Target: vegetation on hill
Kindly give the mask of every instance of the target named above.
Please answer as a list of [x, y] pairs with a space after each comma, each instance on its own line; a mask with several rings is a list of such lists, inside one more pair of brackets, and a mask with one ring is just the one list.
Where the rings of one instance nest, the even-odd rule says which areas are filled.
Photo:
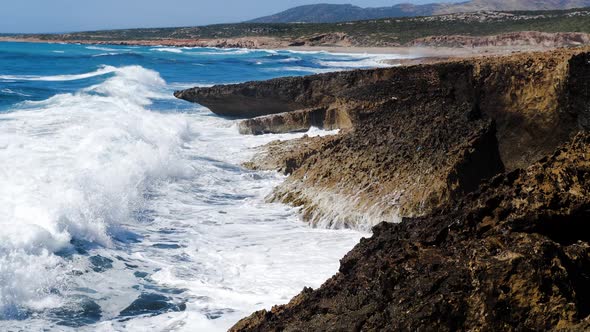
[[330, 23], [384, 18], [418, 16], [425, 16], [455, 13], [485, 11], [544, 10], [561, 10], [586, 7], [590, 6], [590, 0], [474, 0], [470, 1], [460, 1], [456, 3], [433, 3], [421, 5], [403, 4], [388, 7], [364, 8], [347, 4], [318, 4], [295, 7], [276, 14], [255, 19], [249, 22], [256, 23], [293, 23], [297, 22], [316, 23]]
[[26, 35], [20, 37], [32, 37], [44, 40], [85, 40], [106, 41], [180, 39], [211, 39], [249, 37], [273, 37], [290, 40], [326, 33], [343, 33], [353, 40], [362, 40], [363, 44], [380, 45], [403, 44], [419, 38], [444, 35], [486, 36], [511, 32], [528, 31], [551, 32], [581, 32], [590, 33], [590, 8], [560, 11], [481, 12], [433, 16], [359, 21], [342, 23], [304, 24], [269, 24], [257, 23], [223, 24], [195, 27], [133, 29], [73, 33], [68, 34]]
[[363, 8], [347, 4], [318, 4], [295, 7], [276, 14], [259, 18], [249, 21], [249, 23], [291, 23], [295, 22], [316, 23], [332, 23], [350, 21], [387, 18], [432, 15], [440, 5], [436, 4], [420, 5], [402, 4], [389, 7], [371, 8]]

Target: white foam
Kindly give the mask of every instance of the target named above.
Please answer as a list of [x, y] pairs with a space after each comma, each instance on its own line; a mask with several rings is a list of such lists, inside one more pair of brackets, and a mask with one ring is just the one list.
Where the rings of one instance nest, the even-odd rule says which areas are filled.
[[291, 57], [284, 59], [278, 61], [284, 63], [285, 63], [301, 61], [302, 59], [299, 57]]
[[105, 47], [97, 46], [86, 46], [85, 48], [89, 50], [109, 51], [118, 51], [117, 49]]
[[316, 68], [301, 66], [285, 66], [287, 67], [273, 68], [264, 68], [263, 70], [275, 72], [280, 71], [280, 72], [287, 71], [295, 72], [310, 73], [317, 74], [348, 70], [353, 68], [338, 67], [320, 68]]
[[371, 68], [390, 67], [391, 65], [384, 61], [389, 58], [367, 58], [365, 59], [356, 60], [350, 61], [348, 60], [344, 61], [340, 61], [318, 60], [317, 63], [322, 66], [329, 67], [348, 69], [365, 68]]
[[121, 53], [114, 52], [111, 52], [107, 53], [102, 53], [94, 55], [91, 56], [93, 57], [98, 57], [113, 56], [123, 54]]
[[[199, 47], [184, 47], [181, 49], [190, 50], [194, 50], [199, 52], [188, 53], [190, 54], [201, 55], [242, 55], [249, 54], [255, 52], [265, 52], [272, 53], [268, 50], [258, 50], [243, 48], [225, 48], [205, 47], [207, 48]], [[276, 54], [275, 52], [271, 54]]]
[[326, 51], [303, 51], [289, 50], [285, 50], [285, 52], [296, 54], [306, 54], [310, 55], [328, 54], [333, 54], [335, 53], [330, 53]]
[[20, 96], [24, 97], [28, 97], [32, 96], [21, 92], [20, 92], [5, 88], [5, 89], [0, 90], [0, 92], [7, 94], [17, 95]]
[[80, 74], [64, 75], [43, 76], [27, 75], [0, 75], [0, 80], [21, 81], [71, 81], [84, 79], [99, 76], [104, 75], [115, 72], [117, 69], [112, 66], [101, 66], [100, 68], [92, 72]]
[[49, 292], [42, 290], [47, 290], [67, 284], [67, 274], [70, 268], [62, 259], [44, 250], [35, 255], [30, 255], [18, 249], [5, 250], [3, 247], [0, 251], [0, 291], [0, 319], [12, 316], [24, 307], [39, 311], [60, 306], [62, 302], [60, 298]]
[[[389, 54], [371, 54], [367, 53], [363, 54], [347, 53], [333, 53], [326, 59], [320, 59], [315, 62], [323, 66], [348, 69], [361, 68], [375, 68], [390, 67], [394, 66], [393, 61], [395, 60], [415, 58], [415, 55]], [[334, 59], [334, 56], [342, 57], [338, 59]]]
[[153, 48], [152, 51], [164, 52], [173, 53], [183, 53], [183, 51], [181, 49], [177, 48]]
[[[148, 98], [161, 94], [155, 89], [165, 84], [157, 73], [138, 67], [116, 68], [116, 75], [103, 83], [86, 89], [76, 94], [62, 94], [41, 102], [30, 102], [22, 105], [23, 110], [0, 115], [0, 137], [0, 158], [5, 161], [0, 171], [0, 256], [4, 262], [0, 276], [3, 282], [0, 286], [0, 314], [11, 306], [18, 305], [34, 310], [40, 309], [30, 305], [46, 303], [47, 293], [42, 292], [38, 282], [33, 282], [21, 275], [39, 276], [54, 270], [59, 273], [63, 260], [52, 254], [70, 247], [70, 240], [74, 238], [109, 247], [112, 243], [111, 236], [121, 222], [131, 219], [131, 215], [143, 202], [143, 192], [158, 181], [171, 177], [182, 177], [191, 168], [177, 157], [187, 133], [187, 121], [180, 118], [146, 111], [143, 107], [150, 102]], [[4, 294], [17, 291], [19, 295], [8, 297]]]
[[[238, 166], [253, 156], [258, 146], [274, 140], [301, 137], [304, 133], [254, 136], [239, 136], [236, 122], [212, 116], [208, 111], [196, 105], [192, 112], [160, 113], [148, 111], [153, 98], [170, 98], [171, 90], [157, 73], [138, 66], [112, 68], [113, 76], [73, 94], [61, 94], [40, 102], [25, 102], [9, 113], [0, 114], [0, 159], [4, 161], [0, 173], [0, 315], [11, 318], [17, 308], [24, 308], [40, 314], [21, 323], [13, 321], [0, 326], [9, 329], [66, 329], [42, 318], [42, 310], [71, 304], [71, 297], [89, 289], [96, 293], [82, 293], [101, 305], [102, 322], [81, 329], [91, 331], [132, 330], [223, 331], [251, 312], [287, 302], [305, 286], [317, 287], [338, 270], [338, 261], [365, 234], [350, 230], [335, 231], [310, 228], [300, 220], [297, 209], [282, 205], [265, 203], [265, 199], [284, 177], [274, 172], [250, 172]], [[188, 302], [186, 312], [135, 317], [127, 321], [120, 321], [119, 313], [143, 292], [154, 292], [146, 286], [186, 290], [179, 297]], [[90, 251], [112, 260], [113, 268], [100, 272], [93, 272], [85, 255], [75, 255], [71, 261], [55, 253], [72, 250], [72, 239], [98, 245]], [[311, 128], [307, 135], [326, 135], [338, 133]], [[149, 274], [149, 281], [141, 281], [132, 274], [136, 270]], [[172, 249], [157, 248], [161, 244], [177, 245]], [[124, 241], [128, 237], [141, 239], [136, 243]], [[144, 212], [150, 217], [146, 221], [137, 216]], [[123, 262], [128, 262], [138, 268], [128, 269]], [[219, 315], [219, 319], [209, 319], [207, 315]], [[80, 276], [71, 271], [86, 271]]]

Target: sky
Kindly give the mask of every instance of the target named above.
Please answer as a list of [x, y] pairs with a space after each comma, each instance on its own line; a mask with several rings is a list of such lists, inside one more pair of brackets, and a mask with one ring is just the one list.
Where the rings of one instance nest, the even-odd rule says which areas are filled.
[[36, 33], [67, 32], [108, 29], [147, 27], [161, 27], [192, 26], [219, 23], [239, 22], [276, 13], [296, 6], [317, 3], [347, 3], [364, 7], [390, 6], [402, 2], [420, 4], [446, 1], [440, 0], [351, 0], [219, 0], [1, 0], [0, 9], [0, 33]]

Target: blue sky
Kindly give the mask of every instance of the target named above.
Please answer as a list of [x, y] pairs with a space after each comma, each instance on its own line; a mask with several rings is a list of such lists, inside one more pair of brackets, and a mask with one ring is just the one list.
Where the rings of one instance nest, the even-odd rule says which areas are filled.
[[313, 3], [349, 3], [364, 7], [390, 6], [402, 2], [421, 3], [444, 2], [440, 0], [410, 0], [406, 1], [378, 0], [337, 1], [325, 0], [191, 0], [3, 0], [0, 6], [0, 33], [8, 33], [21, 32], [25, 33], [44, 32], [60, 32], [105, 29], [141, 27], [186, 26], [202, 25], [214, 23], [237, 22], [271, 14], [296, 6]]

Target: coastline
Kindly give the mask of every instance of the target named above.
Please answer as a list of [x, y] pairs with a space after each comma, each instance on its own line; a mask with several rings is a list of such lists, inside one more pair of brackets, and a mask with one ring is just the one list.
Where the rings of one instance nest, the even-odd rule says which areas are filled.
[[458, 47], [438, 46], [418, 46], [414, 45], [406, 46], [380, 46], [328, 45], [298, 46], [290, 45], [289, 41], [272, 38], [260, 37], [229, 39], [197, 39], [193, 40], [179, 39], [137, 40], [112, 40], [108, 41], [86, 40], [46, 40], [34, 38], [24, 38], [0, 37], [0, 42], [48, 43], [53, 44], [113, 45], [118, 46], [174, 47], [185, 47], [229, 49], [237, 48], [255, 50], [282, 50], [296, 52], [324, 52], [336, 54], [360, 54], [385, 56], [389, 55], [398, 57], [390, 59], [384, 59], [380, 62], [392, 65], [411, 65], [444, 62], [454, 59], [467, 59], [476, 57], [510, 55], [516, 53], [539, 51], [547, 51], [561, 47], [557, 45], [515, 45]]
[[269, 199], [299, 207], [303, 219], [313, 225], [333, 228], [374, 226], [372, 238], [364, 239], [342, 259], [339, 272], [317, 289], [306, 288], [288, 304], [256, 312], [236, 324], [230, 331], [291, 330], [346, 330], [353, 326], [360, 330], [424, 330], [437, 325], [444, 331], [488, 329], [501, 330], [511, 326], [535, 330], [584, 330], [590, 328], [587, 308], [590, 242], [587, 235], [590, 177], [588, 119], [590, 47], [445, 62], [440, 64], [334, 73], [177, 91], [176, 97], [204, 105], [217, 114], [240, 112], [244, 132], [261, 133], [299, 131], [308, 126], [342, 130], [338, 135], [322, 138], [303, 138], [295, 142], [273, 142], [267, 146], [266, 154], [244, 166], [277, 171], [289, 175]]
[[233, 23], [214, 23], [219, 14], [251, 14], [265, 3], [240, 6], [161, 3], [130, 8], [104, 5], [10, 7], [7, 31], [34, 31], [0, 34], [0, 154], [7, 162], [0, 177], [6, 189], [0, 204], [5, 226], [0, 238], [0, 330], [153, 330], [253, 332], [258, 331], [590, 331], [590, 0], [552, 0], [527, 2], [463, 0], [455, 4], [430, 1], [371, 8], [360, 4], [305, 3], [279, 13]]
[[[346, 46], [287, 47], [296, 52], [326, 51], [340, 53], [418, 55], [423, 57], [405, 59], [403, 65], [431, 62], [448, 62], [441, 64], [332, 73], [178, 91], [176, 97], [201, 104], [219, 114], [225, 110], [269, 111], [266, 117], [239, 124], [253, 133], [301, 131], [308, 126], [342, 130], [338, 135], [317, 138], [304, 136], [300, 141], [275, 144], [272, 164], [261, 165], [290, 175], [276, 190], [270, 200], [298, 207], [304, 220], [323, 228], [358, 228], [375, 226], [372, 238], [364, 239], [342, 259], [339, 272], [316, 290], [307, 288], [287, 304], [260, 311], [237, 323], [231, 331], [288, 329], [299, 330], [320, 330], [329, 325], [341, 330], [354, 325], [367, 330], [381, 330], [393, 324], [400, 330], [415, 330], [437, 325], [469, 330], [484, 326], [493, 329], [529, 322], [526, 327], [537, 330], [558, 326], [574, 329], [590, 328], [584, 321], [588, 289], [584, 286], [590, 274], [589, 245], [582, 219], [587, 221], [590, 192], [589, 166], [590, 135], [582, 133], [572, 140], [589, 122], [585, 111], [589, 100], [590, 49], [512, 54], [539, 49], [532, 47], [456, 48], [400, 47], [370, 48]], [[144, 46], [190, 47], [150, 43]], [[116, 43], [87, 43], [98, 45], [125, 45]], [[283, 106], [285, 113], [270, 113]], [[496, 315], [507, 307], [508, 314]]]

